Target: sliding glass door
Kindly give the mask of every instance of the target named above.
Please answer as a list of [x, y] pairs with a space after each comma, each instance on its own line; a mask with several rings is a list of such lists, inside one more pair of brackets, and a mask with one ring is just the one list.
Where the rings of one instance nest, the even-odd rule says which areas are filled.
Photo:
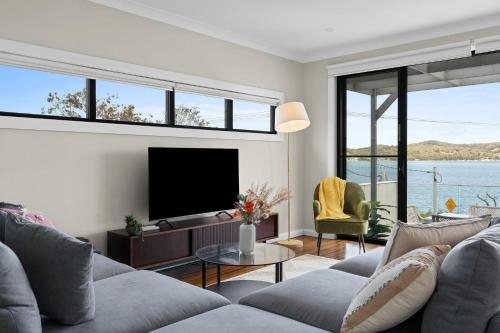
[[500, 91], [500, 52], [492, 52], [473, 56], [379, 71], [337, 77], [337, 123], [338, 175], [346, 180], [361, 184], [367, 199], [389, 206], [388, 211], [381, 214], [385, 219], [381, 223], [392, 224], [387, 220], [399, 220], [415, 223], [425, 223], [432, 220], [453, 219], [485, 214], [500, 215], [500, 142], [498, 134], [500, 127], [500, 118], [498, 110]]
[[[338, 131], [339, 152], [338, 169], [338, 175], [350, 182], [360, 183], [368, 201], [378, 201], [387, 211], [382, 209], [378, 212], [385, 218], [379, 222], [390, 227], [398, 219], [405, 220], [406, 211], [403, 215], [397, 208], [406, 206], [406, 189], [402, 190], [401, 184], [405, 184], [406, 168], [406, 123], [402, 120], [406, 119], [406, 68], [401, 68], [377, 72], [339, 77], [338, 82], [338, 108], [339, 112]], [[368, 233], [371, 238], [384, 238], [384, 234]]]

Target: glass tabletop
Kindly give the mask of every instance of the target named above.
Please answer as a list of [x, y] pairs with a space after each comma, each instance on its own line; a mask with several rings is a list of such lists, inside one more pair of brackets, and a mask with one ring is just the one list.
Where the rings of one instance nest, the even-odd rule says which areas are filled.
[[255, 266], [275, 264], [289, 260], [295, 257], [295, 252], [287, 247], [273, 244], [257, 243], [253, 254], [249, 255], [240, 254], [238, 243], [227, 243], [225, 244], [217, 244], [204, 247], [196, 251], [196, 255], [200, 260], [215, 264], [233, 266]]

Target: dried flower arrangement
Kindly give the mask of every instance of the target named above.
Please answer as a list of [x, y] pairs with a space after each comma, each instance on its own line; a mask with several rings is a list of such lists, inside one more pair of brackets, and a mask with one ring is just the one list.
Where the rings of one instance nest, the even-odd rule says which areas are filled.
[[286, 188], [279, 189], [272, 197], [273, 188], [269, 186], [267, 182], [262, 185], [252, 185], [248, 190], [243, 193], [238, 195], [235, 205], [236, 210], [233, 214], [233, 217], [241, 216], [242, 220], [247, 224], [256, 224], [263, 220], [268, 218], [271, 213], [271, 208], [289, 198], [289, 192]]

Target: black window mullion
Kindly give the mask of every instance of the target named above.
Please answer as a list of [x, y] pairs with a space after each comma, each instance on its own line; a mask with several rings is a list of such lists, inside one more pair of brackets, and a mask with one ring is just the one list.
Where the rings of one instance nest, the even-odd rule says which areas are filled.
[[86, 108], [87, 118], [90, 120], [96, 120], [96, 80], [87, 78], [86, 81]]
[[175, 92], [176, 91], [172, 90], [170, 91], [166, 91], [165, 108], [165, 123], [170, 126], [174, 126], [175, 124]]
[[407, 67], [403, 67], [398, 69], [398, 220], [406, 222], [407, 220], [407, 141], [407, 107], [408, 73]]
[[346, 104], [346, 77], [337, 77], [337, 143], [337, 176], [345, 180], [347, 175], [346, 164], [346, 150], [347, 144], [346, 129], [347, 125], [346, 118], [347, 113]]
[[277, 106], [273, 105], [271, 105], [270, 108], [270, 132], [273, 133], [277, 133], [275, 128], [275, 124], [276, 110]]
[[232, 130], [233, 128], [233, 100], [229, 99], [225, 99], [225, 128], [229, 130]]

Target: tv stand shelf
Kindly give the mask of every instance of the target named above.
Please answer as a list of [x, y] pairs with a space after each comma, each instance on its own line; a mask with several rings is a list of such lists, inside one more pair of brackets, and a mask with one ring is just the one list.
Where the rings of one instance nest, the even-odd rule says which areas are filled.
[[[169, 222], [174, 228], [165, 227], [157, 231], [144, 232], [144, 243], [139, 236], [129, 236], [125, 229], [112, 230], [107, 232], [107, 254], [110, 258], [139, 269], [146, 269], [177, 264], [186, 261], [192, 260], [196, 251], [200, 248], [211, 244], [231, 242], [239, 242], [239, 227], [242, 219], [220, 215], [173, 222]], [[278, 237], [278, 214], [275, 213], [256, 226], [257, 241], [264, 241]]]

